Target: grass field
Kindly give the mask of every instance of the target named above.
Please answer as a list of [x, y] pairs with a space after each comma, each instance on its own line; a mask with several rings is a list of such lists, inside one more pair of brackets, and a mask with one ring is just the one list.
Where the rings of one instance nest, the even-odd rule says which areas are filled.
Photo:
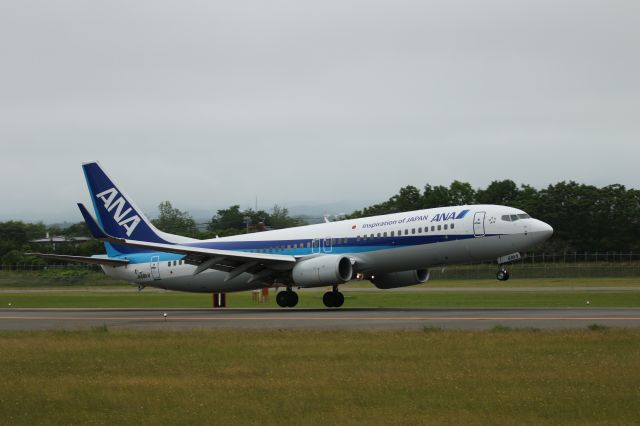
[[[0, 289], [33, 289], [56, 288], [69, 289], [88, 288], [131, 288], [130, 284], [112, 279], [99, 271], [80, 269], [63, 270], [52, 269], [44, 271], [0, 271]], [[489, 273], [486, 278], [480, 279], [442, 279], [448, 275], [435, 269], [432, 274], [432, 279], [416, 287], [534, 287], [613, 286], [640, 287], [640, 272], [634, 276], [620, 277], [582, 277], [578, 276], [558, 278], [524, 278], [514, 273], [511, 280], [507, 282], [499, 282]], [[369, 281], [355, 281], [348, 284], [349, 287], [374, 287]]]
[[607, 330], [596, 327], [581, 331], [516, 331], [464, 332], [427, 329], [422, 332], [205, 331], [178, 332], [113, 332], [106, 329], [72, 332], [0, 333], [0, 423], [15, 425], [52, 424], [181, 424], [476, 424], [636, 424], [640, 418], [640, 330]]
[[[640, 292], [599, 292], [573, 291], [569, 292], [553, 291], [519, 292], [406, 292], [381, 291], [377, 292], [345, 292], [345, 308], [374, 307], [489, 307], [640, 307]], [[70, 292], [36, 293], [0, 293], [0, 307], [23, 308], [208, 308], [212, 306], [211, 296], [207, 294], [195, 294], [175, 292]], [[253, 300], [250, 292], [228, 294], [228, 308], [276, 308], [275, 295], [272, 294], [267, 303], [256, 304]], [[318, 308], [323, 307], [321, 291], [306, 291], [299, 293], [300, 301], [297, 307], [304, 308]]]
[[98, 287], [126, 287], [130, 284], [110, 278], [100, 271], [84, 269], [49, 269], [51, 270], [31, 271], [0, 271], [0, 288], [4, 288], [9, 289], [14, 288], [18, 289], [35, 288], [75, 288]]

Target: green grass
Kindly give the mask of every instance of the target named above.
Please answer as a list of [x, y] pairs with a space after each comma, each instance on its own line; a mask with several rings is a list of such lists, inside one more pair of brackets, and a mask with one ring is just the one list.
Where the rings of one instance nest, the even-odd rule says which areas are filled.
[[[99, 271], [78, 269], [66, 270], [51, 269], [44, 271], [0, 271], [0, 289], [55, 289], [59, 288], [68, 289], [122, 288], [128, 288], [132, 286], [125, 282], [112, 279]], [[416, 287], [446, 287], [450, 288], [467, 287], [491, 288], [510, 287], [594, 287], [610, 286], [640, 287], [640, 276], [628, 277], [614, 277], [604, 278], [600, 277], [548, 278], [521, 278], [515, 273], [509, 282], [500, 282], [493, 278], [481, 279], [441, 279], [434, 272], [433, 279]], [[358, 288], [374, 288], [369, 281], [355, 281], [348, 284], [349, 287]]]
[[13, 425], [122, 424], [176, 425], [191, 424], [385, 424], [633, 424], [640, 420], [640, 330], [525, 331], [501, 330], [481, 332], [424, 330], [419, 332], [269, 331], [114, 332], [104, 327], [88, 331], [60, 332], [0, 332], [0, 423]]
[[[640, 276], [634, 277], [615, 277], [605, 278], [599, 277], [577, 278], [520, 278], [516, 276], [505, 282], [501, 282], [494, 278], [486, 279], [460, 279], [454, 280], [446, 279], [435, 279], [427, 281], [426, 283], [414, 286], [420, 288], [438, 287], [455, 288], [461, 287], [470, 288], [476, 287], [481, 288], [526, 287], [538, 287], [538, 288], [551, 287], [640, 287]], [[360, 288], [375, 288], [369, 281], [355, 281], [348, 284], [349, 287]]]
[[130, 286], [127, 283], [115, 280], [107, 276], [101, 271], [82, 269], [48, 269], [50, 270], [32, 271], [0, 271], [0, 288], [9, 289], [67, 288], [118, 287]]
[[[562, 292], [548, 291], [522, 292], [408, 292], [381, 291], [377, 292], [345, 292], [345, 308], [404, 307], [457, 307], [461, 308], [476, 307], [640, 307], [640, 292], [584, 292], [580, 291]], [[87, 292], [72, 293], [57, 292], [37, 293], [0, 293], [0, 307], [25, 308], [207, 308], [212, 306], [211, 295], [174, 292], [144, 291], [140, 292]], [[253, 302], [250, 292], [228, 294], [228, 307], [249, 308], [276, 308], [275, 296], [272, 292], [268, 303], [258, 304]], [[300, 300], [298, 308], [323, 308], [322, 291], [299, 292]]]

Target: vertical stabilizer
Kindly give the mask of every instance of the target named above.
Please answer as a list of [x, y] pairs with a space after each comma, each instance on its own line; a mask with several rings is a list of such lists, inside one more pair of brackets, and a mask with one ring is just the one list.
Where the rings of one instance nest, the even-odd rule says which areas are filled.
[[[89, 191], [99, 225], [108, 234], [115, 237], [140, 241], [160, 243], [170, 243], [183, 242], [190, 239], [165, 233], [155, 228], [148, 219], [129, 197], [118, 187], [97, 162], [82, 164]], [[139, 251], [130, 247], [118, 246], [105, 243], [109, 256]]]

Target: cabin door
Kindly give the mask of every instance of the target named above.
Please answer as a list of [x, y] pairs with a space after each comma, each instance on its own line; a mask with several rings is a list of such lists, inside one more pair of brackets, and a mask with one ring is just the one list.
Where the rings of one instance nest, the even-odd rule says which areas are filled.
[[474, 230], [474, 236], [477, 237], [484, 237], [485, 235], [485, 220], [486, 212], [476, 212], [474, 218], [473, 226]]

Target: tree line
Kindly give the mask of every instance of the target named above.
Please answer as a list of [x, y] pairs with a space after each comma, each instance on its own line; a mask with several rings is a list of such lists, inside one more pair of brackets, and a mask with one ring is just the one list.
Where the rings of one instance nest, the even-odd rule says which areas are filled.
[[[554, 237], [538, 250], [561, 252], [587, 251], [596, 252], [617, 251], [640, 251], [640, 191], [617, 184], [599, 187], [572, 182], [562, 182], [540, 189], [527, 185], [518, 185], [510, 180], [493, 181], [485, 188], [474, 189], [468, 182], [453, 181], [449, 186], [434, 186], [427, 184], [422, 190], [414, 186], [405, 186], [386, 201], [354, 212], [345, 218], [356, 218], [415, 210], [467, 204], [495, 204], [511, 206], [524, 210], [532, 216], [551, 224], [555, 230]], [[204, 226], [199, 226], [189, 213], [173, 207], [169, 201], [160, 203], [158, 218], [152, 221], [156, 227], [166, 232], [202, 239], [227, 236], [304, 225], [303, 219], [292, 217], [286, 208], [276, 205], [270, 211], [247, 209], [242, 209], [237, 205], [218, 210]], [[33, 244], [28, 241], [44, 237], [47, 232], [51, 235], [72, 236], [89, 236], [89, 232], [83, 221], [65, 229], [17, 221], [0, 222], [0, 264], [32, 263], [34, 259], [25, 257], [23, 253], [33, 251], [51, 251], [52, 247]], [[103, 252], [102, 245], [95, 240], [87, 243], [67, 244], [56, 245], [56, 253], [76, 255], [89, 255]]]
[[640, 251], [640, 191], [617, 184], [599, 187], [577, 183], [573, 181], [558, 183], [539, 190], [529, 185], [518, 186], [511, 180], [493, 181], [487, 188], [475, 189], [468, 183], [455, 181], [448, 186], [434, 186], [427, 184], [422, 191], [414, 186], [402, 187], [399, 192], [386, 201], [352, 213], [349, 217], [355, 218], [414, 210], [466, 204], [493, 204], [504, 205], [522, 209], [533, 217], [548, 223], [555, 229], [554, 236], [540, 249], [559, 252], [590, 251], [594, 252], [619, 251]]
[[[269, 211], [248, 209], [242, 210], [239, 205], [219, 210], [204, 227], [200, 226], [189, 213], [176, 208], [167, 200], [158, 205], [159, 215], [152, 222], [157, 228], [165, 232], [201, 239], [229, 236], [250, 232], [257, 232], [273, 229], [287, 228], [306, 224], [299, 218], [291, 217], [287, 208], [276, 205]], [[37, 264], [55, 263], [55, 262], [23, 255], [29, 252], [53, 252], [66, 255], [87, 256], [104, 253], [104, 248], [101, 242], [93, 240], [88, 242], [70, 242], [54, 244], [48, 243], [34, 243], [30, 241], [44, 238], [47, 234], [51, 236], [74, 237], [91, 237], [85, 222], [76, 223], [68, 227], [48, 226], [41, 223], [26, 223], [19, 221], [0, 222], [0, 265]]]

